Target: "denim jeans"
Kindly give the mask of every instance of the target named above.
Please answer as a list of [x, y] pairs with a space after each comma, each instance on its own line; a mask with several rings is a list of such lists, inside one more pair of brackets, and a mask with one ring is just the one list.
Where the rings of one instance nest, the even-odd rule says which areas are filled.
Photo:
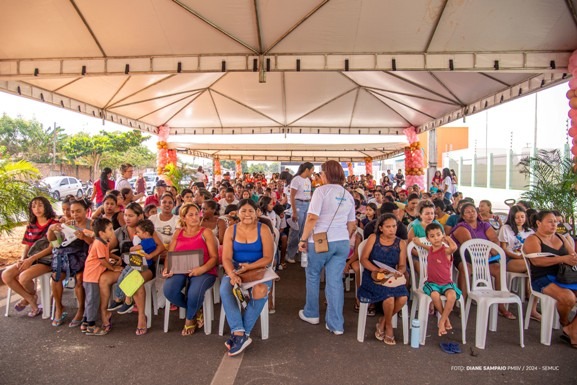
[[264, 284], [268, 286], [267, 295], [261, 299], [256, 300], [251, 297], [251, 298], [243, 314], [232, 291], [233, 287], [230, 283], [230, 279], [228, 276], [224, 276], [221, 282], [220, 291], [221, 299], [229, 326], [230, 326], [231, 334], [235, 332], [242, 331], [249, 336], [253, 328], [260, 315], [268, 297], [268, 293], [272, 286], [272, 281], [264, 282]]
[[[196, 314], [203, 304], [205, 292], [215, 284], [216, 276], [209, 274], [203, 274], [199, 276], [189, 277], [184, 274], [177, 274], [166, 279], [163, 289], [164, 294], [170, 303], [182, 308], [186, 308], [186, 320], [193, 320]], [[188, 287], [185, 295], [182, 291], [186, 284], [188, 280]], [[169, 312], [169, 309], [164, 310]]]
[[304, 309], [304, 316], [315, 318], [319, 317], [319, 296], [321, 272], [324, 267], [325, 271], [325, 295], [327, 302], [327, 310], [325, 318], [327, 325], [331, 331], [344, 331], [344, 323], [343, 310], [344, 302], [343, 273], [349, 251], [350, 244], [348, 240], [328, 242], [329, 248], [328, 252], [316, 254], [314, 248], [314, 243], [308, 243], [308, 265], [306, 269], [306, 303]]
[[295, 204], [298, 218], [299, 230], [295, 231], [291, 227], [289, 231], [288, 241], [287, 252], [286, 256], [293, 260], [298, 251], [298, 244], [300, 240], [303, 233], [304, 226], [310, 202], [306, 202], [295, 200]]

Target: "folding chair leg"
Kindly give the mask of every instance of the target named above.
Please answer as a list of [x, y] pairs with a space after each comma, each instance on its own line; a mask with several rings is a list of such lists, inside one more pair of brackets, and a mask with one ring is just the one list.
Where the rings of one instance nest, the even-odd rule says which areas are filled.
[[462, 335], [462, 343], [466, 345], [466, 319], [465, 306], [464, 301], [462, 295], [459, 300], [460, 306], [461, 321]]
[[402, 309], [402, 315], [403, 335], [403, 341], [406, 346], [409, 342], [409, 327], [408, 310], [408, 306], [405, 304]]
[[10, 288], [8, 288], [6, 300], [5, 317], [8, 317], [9, 315], [9, 311], [11, 304], [11, 299], [12, 289]]
[[519, 302], [517, 303], [518, 307], [518, 318], [519, 322], [520, 342], [520, 346], [523, 347], [524, 347], [524, 332], [522, 316], [522, 302]]

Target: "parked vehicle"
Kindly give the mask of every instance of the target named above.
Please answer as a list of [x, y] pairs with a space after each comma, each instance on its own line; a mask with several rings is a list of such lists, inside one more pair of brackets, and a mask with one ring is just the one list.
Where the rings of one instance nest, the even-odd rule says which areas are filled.
[[146, 192], [148, 195], [152, 195], [155, 185], [159, 178], [157, 174], [153, 173], [147, 173], [143, 175], [146, 183]]
[[66, 176], [54, 176], [45, 178], [40, 182], [47, 186], [49, 190], [50, 194], [54, 199], [59, 200], [64, 197], [68, 195], [73, 195], [80, 199], [84, 195], [84, 191], [82, 185], [80, 181], [74, 177]]

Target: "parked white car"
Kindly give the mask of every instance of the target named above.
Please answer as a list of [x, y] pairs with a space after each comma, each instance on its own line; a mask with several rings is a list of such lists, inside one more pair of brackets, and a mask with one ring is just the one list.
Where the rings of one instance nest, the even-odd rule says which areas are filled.
[[66, 176], [54, 176], [45, 178], [40, 182], [47, 186], [51, 195], [54, 199], [59, 200], [64, 197], [68, 195], [73, 195], [78, 198], [81, 198], [84, 194], [81, 182], [74, 177]]

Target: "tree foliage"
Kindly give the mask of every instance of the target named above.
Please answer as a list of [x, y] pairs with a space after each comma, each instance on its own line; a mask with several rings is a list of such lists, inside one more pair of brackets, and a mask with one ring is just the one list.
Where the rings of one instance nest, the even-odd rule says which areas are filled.
[[24, 216], [27, 212], [29, 203], [35, 196], [42, 195], [41, 190], [36, 186], [41, 176], [38, 170], [31, 163], [24, 161], [12, 162], [8, 160], [0, 160], [0, 200], [2, 204], [0, 211], [0, 234], [8, 233], [16, 226], [24, 220]]
[[[67, 138], [63, 148], [68, 160], [72, 163], [89, 165], [93, 167], [94, 178], [100, 169], [104, 154], [109, 155], [115, 153], [126, 154], [129, 149], [140, 146], [149, 137], [144, 135], [139, 131], [122, 132], [117, 131], [111, 132], [100, 131], [100, 133], [92, 136], [84, 132], [76, 134]], [[120, 163], [125, 163], [125, 159]]]
[[113, 169], [118, 167], [121, 163], [130, 163], [136, 168], [140, 169], [149, 168], [155, 168], [156, 164], [156, 154], [142, 144], [137, 147], [131, 147], [125, 152], [112, 152], [103, 154], [101, 162], [101, 168], [108, 167]]
[[565, 218], [573, 224], [575, 223], [574, 213], [577, 206], [577, 194], [576, 190], [577, 176], [573, 171], [573, 165], [572, 161], [568, 156], [564, 156], [559, 150], [539, 150], [535, 156], [523, 158], [519, 163], [520, 168], [520, 172], [528, 176], [531, 183], [525, 187], [528, 189], [522, 194], [522, 198], [532, 201], [537, 209], [542, 209], [557, 210], [562, 213]]
[[32, 161], [43, 163], [52, 161], [53, 151], [53, 144], [56, 144], [56, 150], [57, 162], [59, 162], [62, 151], [62, 144], [66, 136], [60, 128], [49, 127], [45, 129], [37, 120], [26, 120], [20, 117], [12, 118], [4, 114], [0, 118], [0, 146], [5, 147], [5, 151], [8, 156], [14, 159], [26, 159]]

